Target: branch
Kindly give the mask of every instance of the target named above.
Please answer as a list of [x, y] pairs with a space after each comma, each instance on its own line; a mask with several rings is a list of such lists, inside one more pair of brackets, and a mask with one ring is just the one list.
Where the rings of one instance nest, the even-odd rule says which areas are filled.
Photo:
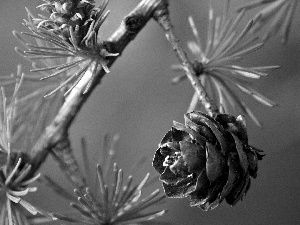
[[166, 4], [154, 13], [153, 17], [163, 29], [165, 33], [167, 39], [170, 43], [178, 58], [181, 64], [184, 66], [186, 75], [190, 81], [197, 94], [199, 99], [206, 110], [210, 116], [214, 116], [219, 113], [218, 109], [211, 99], [209, 97], [205, 89], [202, 85], [193, 68], [191, 63], [187, 57], [183, 49], [180, 47], [179, 42], [176, 37], [173, 30], [173, 26], [171, 22], [169, 14], [168, 5]]
[[[64, 103], [53, 121], [46, 129], [34, 146], [31, 152], [32, 161], [32, 165], [36, 171], [45, 160], [50, 151], [55, 147], [57, 153], [59, 147], [58, 143], [67, 141], [66, 140], [69, 128], [82, 107], [106, 73], [100, 68], [88, 92], [84, 94], [85, 89], [93, 70], [94, 65], [92, 65], [81, 80], [66, 98]], [[109, 52], [121, 54], [126, 47], [136, 36], [152, 17], [154, 12], [159, 8], [164, 8], [167, 3], [167, 0], [142, 0], [136, 8], [127, 16], [123, 20], [120, 26], [108, 40], [107, 44], [108, 46]], [[111, 67], [117, 57], [110, 57], [107, 62], [107, 66]]]

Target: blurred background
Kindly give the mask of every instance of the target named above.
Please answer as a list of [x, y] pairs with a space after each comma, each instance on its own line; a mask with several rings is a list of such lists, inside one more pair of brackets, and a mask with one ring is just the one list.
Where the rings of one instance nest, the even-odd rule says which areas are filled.
[[[147, 172], [158, 175], [151, 165], [153, 156], [162, 137], [171, 128], [173, 120], [183, 123], [183, 116], [189, 105], [193, 90], [188, 81], [173, 86], [170, 81], [176, 74], [170, 70], [170, 65], [179, 63], [161, 29], [154, 21], [150, 21], [111, 68], [111, 72], [104, 77], [101, 84], [92, 95], [72, 126], [71, 133], [72, 144], [77, 158], [81, 163], [80, 138], [84, 136], [87, 140], [91, 162], [96, 165], [98, 155], [102, 145], [104, 133], [119, 134], [120, 139], [117, 145], [117, 162], [124, 171], [132, 171], [136, 181], [140, 181]], [[259, 165], [258, 178], [252, 182], [252, 186], [243, 201], [232, 207], [224, 203], [211, 212], [203, 212], [200, 208], [189, 208], [189, 199], [167, 199], [164, 207], [170, 211], [161, 219], [175, 224], [228, 225], [280, 224], [293, 225], [300, 224], [300, 162], [300, 31], [300, 17], [298, 8], [292, 26], [290, 38], [287, 44], [281, 45], [279, 37], [275, 37], [260, 50], [250, 55], [242, 64], [251, 66], [280, 65], [281, 69], [273, 72], [252, 86], [280, 105], [276, 108], [268, 108], [245, 96], [246, 101], [263, 124], [263, 128], [258, 127], [248, 119], [248, 132], [250, 144], [265, 151], [266, 155]], [[2, 0], [0, 4], [1, 51], [0, 58], [1, 75], [7, 75], [16, 71], [18, 62], [23, 64], [25, 73], [30, 69], [30, 64], [14, 52], [14, 47], [20, 45], [12, 34], [12, 30], [25, 31], [21, 20], [27, 17], [25, 6], [33, 12], [38, 13], [35, 7], [43, 2], [38, 0], [9, 1]], [[170, 9], [177, 36], [187, 51], [186, 42], [194, 39], [186, 17], [192, 15], [203, 40], [206, 36], [208, 0], [170, 0]], [[103, 39], [108, 37], [117, 29], [122, 19], [140, 2], [136, 0], [112, 0], [108, 6], [111, 12], [102, 29]], [[42, 186], [36, 194], [31, 194], [29, 200], [39, 202], [39, 206], [54, 212], [71, 212], [67, 202], [58, 198], [48, 189]], [[72, 186], [66, 182], [56, 163], [49, 157], [42, 169], [42, 173], [49, 175], [72, 192]], [[131, 168], [142, 156], [147, 156], [144, 168]], [[223, 0], [213, 0], [212, 5], [217, 8], [223, 6]], [[233, 7], [238, 6], [248, 1], [242, 0], [232, 2]], [[152, 189], [161, 188], [161, 184], [158, 180]], [[248, 13], [249, 18], [254, 14]]]

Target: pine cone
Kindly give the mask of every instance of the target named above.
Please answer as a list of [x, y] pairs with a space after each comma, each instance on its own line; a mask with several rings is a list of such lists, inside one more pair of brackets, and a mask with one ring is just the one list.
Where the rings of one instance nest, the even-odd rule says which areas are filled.
[[262, 159], [262, 151], [248, 145], [248, 142], [245, 119], [241, 116], [236, 117], [226, 114], [218, 114], [215, 119], [203, 113], [195, 111], [185, 115], [185, 125], [175, 122], [171, 130], [164, 136], [154, 157], [153, 164], [154, 168], [161, 174], [160, 178], [163, 182], [163, 186], [167, 197], [180, 198], [190, 196], [190, 205], [199, 207], [205, 211], [216, 208], [225, 198], [228, 204], [233, 205], [243, 197], [249, 189], [251, 181], [250, 177], [256, 178], [258, 160]]

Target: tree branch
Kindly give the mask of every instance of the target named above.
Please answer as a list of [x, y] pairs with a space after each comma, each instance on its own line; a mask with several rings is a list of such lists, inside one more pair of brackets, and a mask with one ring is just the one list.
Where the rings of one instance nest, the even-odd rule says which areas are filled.
[[[53, 121], [46, 129], [34, 146], [31, 152], [33, 170], [37, 170], [44, 161], [51, 150], [55, 149], [56, 152], [64, 149], [60, 149], [58, 143], [68, 141], [64, 139], [68, 138], [68, 130], [82, 107], [101, 80], [104, 77], [105, 73], [102, 69], [99, 69], [95, 78], [88, 92], [84, 94], [85, 89], [93, 70], [94, 65], [92, 65], [81, 80], [66, 98], [64, 103]], [[126, 47], [136, 36], [152, 17], [154, 12], [159, 8], [164, 8], [168, 1], [166, 0], [142, 0], [136, 8], [127, 16], [123, 20], [120, 26], [108, 40], [107, 45], [109, 52], [121, 54]], [[116, 59], [116, 57], [109, 57], [106, 65], [110, 68]]]

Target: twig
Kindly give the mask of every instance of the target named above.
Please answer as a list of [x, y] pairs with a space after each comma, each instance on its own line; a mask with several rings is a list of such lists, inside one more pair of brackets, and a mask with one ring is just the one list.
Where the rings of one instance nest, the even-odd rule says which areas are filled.
[[219, 112], [217, 107], [209, 97], [205, 89], [202, 85], [185, 53], [181, 47], [180, 48], [179, 42], [176, 37], [173, 31], [173, 26], [170, 19], [168, 7], [168, 4], [162, 4], [162, 6], [154, 13], [153, 17], [159, 24], [163, 29], [165, 33], [167, 39], [170, 43], [178, 58], [181, 64], [184, 66], [186, 75], [190, 81], [197, 94], [199, 99], [206, 110], [210, 116], [217, 115]]
[[84, 177], [82, 175], [79, 169], [79, 165], [74, 157], [70, 143], [68, 137], [65, 137], [64, 140], [63, 140], [58, 143], [53, 147], [51, 152], [53, 156], [59, 164], [59, 165], [61, 169], [67, 176], [66, 176], [70, 181], [78, 190], [83, 191], [84, 191], [86, 186], [86, 181]]

